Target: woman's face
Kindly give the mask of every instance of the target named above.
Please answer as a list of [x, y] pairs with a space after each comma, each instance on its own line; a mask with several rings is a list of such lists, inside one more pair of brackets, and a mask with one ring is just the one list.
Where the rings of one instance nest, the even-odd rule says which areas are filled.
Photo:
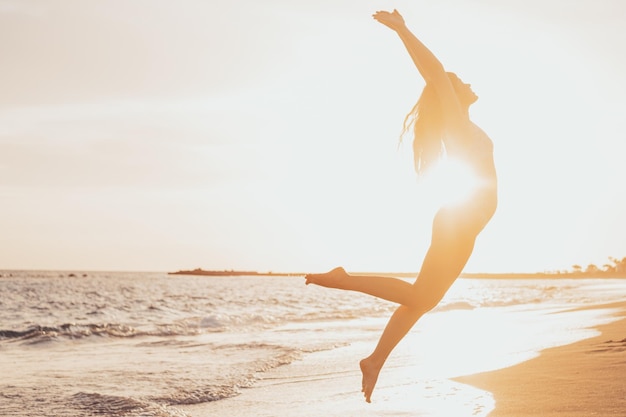
[[470, 84], [466, 84], [457, 76], [453, 73], [448, 73], [450, 80], [461, 103], [461, 104], [469, 106], [477, 101], [478, 97], [473, 91]]

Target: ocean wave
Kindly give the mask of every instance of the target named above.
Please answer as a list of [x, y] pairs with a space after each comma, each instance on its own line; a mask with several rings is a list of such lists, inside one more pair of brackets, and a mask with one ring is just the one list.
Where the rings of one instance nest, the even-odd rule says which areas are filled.
[[36, 343], [61, 337], [76, 339], [94, 336], [129, 337], [137, 336], [138, 332], [133, 327], [117, 324], [79, 324], [67, 323], [57, 326], [46, 326], [38, 325], [32, 326], [24, 330], [0, 330], [0, 340], [7, 339], [13, 339], [30, 341], [32, 343]]
[[104, 395], [97, 393], [88, 393], [80, 392], [72, 396], [71, 401], [74, 407], [89, 413], [89, 415], [124, 416], [163, 417], [189, 417], [188, 414], [180, 410], [161, 404], [154, 402], [118, 396]]
[[[155, 402], [167, 404], [171, 406], [196, 404], [221, 400], [239, 395], [242, 389], [252, 387], [262, 374], [270, 371], [277, 367], [287, 365], [301, 358], [303, 353], [309, 353], [302, 350], [280, 345], [257, 342], [248, 343], [231, 343], [211, 346], [214, 351], [231, 350], [240, 354], [254, 355], [251, 353], [263, 351], [268, 354], [257, 358], [247, 364], [251, 367], [241, 367], [218, 384], [198, 385], [193, 386], [183, 385], [176, 387], [172, 386], [173, 390], [165, 395], [149, 398]], [[328, 345], [325, 349], [331, 349]]]
[[476, 306], [468, 302], [462, 301], [458, 301], [460, 302], [454, 302], [446, 304], [441, 304], [434, 309], [434, 311], [440, 311], [465, 310], [472, 310], [476, 308]]
[[152, 398], [153, 401], [166, 403], [171, 406], [182, 405], [190, 405], [216, 401], [232, 397], [240, 394], [240, 388], [249, 387], [254, 383], [252, 381], [248, 382], [244, 380], [242, 382], [232, 385], [224, 385], [210, 386], [188, 390], [182, 389], [176, 392], [163, 397], [156, 397]]
[[201, 328], [214, 329], [224, 327], [224, 324], [218, 317], [214, 316], [208, 316], [200, 319], [199, 325]]
[[0, 341], [7, 340], [23, 341], [29, 344], [34, 344], [66, 338], [67, 339], [83, 339], [93, 337], [131, 338], [141, 336], [177, 336], [198, 335], [198, 330], [183, 323], [178, 323], [158, 325], [155, 330], [140, 330], [128, 325], [111, 323], [97, 324], [84, 324], [66, 323], [58, 326], [51, 326], [37, 325], [31, 326], [23, 330], [0, 330]]

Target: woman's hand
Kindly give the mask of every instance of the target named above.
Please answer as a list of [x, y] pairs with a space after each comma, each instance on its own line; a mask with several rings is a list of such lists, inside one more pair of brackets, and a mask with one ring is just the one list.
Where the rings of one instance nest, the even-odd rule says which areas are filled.
[[396, 31], [406, 26], [403, 18], [398, 11], [394, 8], [393, 12], [381, 11], [377, 11], [373, 16], [374, 19], [386, 26]]

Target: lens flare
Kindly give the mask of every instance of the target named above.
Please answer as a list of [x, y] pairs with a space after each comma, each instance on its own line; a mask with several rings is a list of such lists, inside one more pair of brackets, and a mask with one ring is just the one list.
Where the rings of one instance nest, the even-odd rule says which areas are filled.
[[429, 174], [427, 180], [429, 193], [436, 202], [438, 206], [444, 206], [461, 204], [469, 198], [479, 185], [479, 179], [469, 165], [458, 159], [448, 157], [440, 161], [432, 170]]

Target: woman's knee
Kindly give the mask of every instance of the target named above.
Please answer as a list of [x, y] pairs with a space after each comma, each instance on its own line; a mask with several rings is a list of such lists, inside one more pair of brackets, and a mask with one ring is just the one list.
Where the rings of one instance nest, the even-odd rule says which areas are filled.
[[412, 304], [408, 305], [404, 304], [398, 307], [398, 309], [404, 310], [404, 313], [409, 317], [416, 321], [420, 319], [427, 311], [426, 311], [420, 306], [416, 304]]
[[419, 303], [419, 309], [422, 314], [429, 312], [435, 308], [439, 303], [442, 300], [443, 296], [431, 294], [431, 295], [420, 298]]
[[412, 301], [404, 306], [414, 314], [420, 316], [430, 311], [436, 307], [443, 297], [443, 295], [440, 290], [436, 290], [432, 288], [425, 288], [422, 286], [414, 285], [410, 299]]

